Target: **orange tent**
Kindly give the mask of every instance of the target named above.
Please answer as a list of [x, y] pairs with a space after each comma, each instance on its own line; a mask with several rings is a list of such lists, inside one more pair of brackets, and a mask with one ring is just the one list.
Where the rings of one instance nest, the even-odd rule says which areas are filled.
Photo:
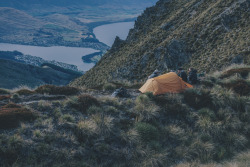
[[139, 89], [142, 93], [151, 92], [155, 95], [167, 93], [179, 93], [182, 91], [187, 88], [192, 88], [193, 86], [185, 82], [174, 72], [170, 72], [165, 74], [164, 74], [154, 78], [148, 79], [144, 85]]

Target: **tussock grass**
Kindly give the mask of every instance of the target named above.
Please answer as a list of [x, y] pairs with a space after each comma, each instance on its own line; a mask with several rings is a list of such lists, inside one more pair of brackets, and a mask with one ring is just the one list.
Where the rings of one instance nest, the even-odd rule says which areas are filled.
[[141, 122], [142, 123], [137, 123], [136, 125], [136, 129], [139, 135], [140, 135], [140, 139], [144, 142], [147, 143], [153, 141], [158, 140], [160, 136], [159, 133], [158, 129], [154, 126], [150, 124]]
[[81, 112], [86, 112], [88, 108], [94, 105], [98, 106], [99, 104], [98, 100], [92, 96], [88, 95], [81, 95], [79, 96], [78, 97], [78, 102], [77, 106]]
[[136, 116], [136, 120], [139, 121], [150, 121], [155, 119], [160, 116], [159, 115], [160, 108], [152, 101], [151, 100], [147, 95], [142, 95], [138, 96], [135, 102], [135, 104], [136, 104], [134, 108], [131, 112], [135, 114]]
[[113, 91], [117, 88], [116, 85], [115, 85], [111, 83], [107, 83], [103, 85], [103, 90], [108, 91]]

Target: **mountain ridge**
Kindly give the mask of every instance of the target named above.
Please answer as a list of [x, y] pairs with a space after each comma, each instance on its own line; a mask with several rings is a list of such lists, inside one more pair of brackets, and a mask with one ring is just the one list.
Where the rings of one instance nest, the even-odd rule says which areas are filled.
[[216, 2], [212, 0], [205, 1], [195, 0], [188, 1], [174, 0], [159, 0], [154, 7], [146, 9], [142, 15], [137, 18], [134, 29], [131, 29], [127, 38], [125, 41], [120, 40], [116, 40], [112, 47], [97, 64], [93, 69], [89, 70], [86, 74], [72, 82], [70, 85], [77, 86], [97, 87], [109, 82], [126, 80], [132, 82], [144, 81], [147, 76], [157, 68], [163, 72], [176, 69], [179, 67], [189, 68], [190, 66], [196, 68], [200, 71], [204, 71], [208, 72], [212, 70], [216, 70], [234, 63], [241, 63], [250, 64], [249, 40], [246, 37], [250, 35], [249, 18], [249, 1], [243, 0], [238, 1], [234, 0], [224, 1], [220, 0]]

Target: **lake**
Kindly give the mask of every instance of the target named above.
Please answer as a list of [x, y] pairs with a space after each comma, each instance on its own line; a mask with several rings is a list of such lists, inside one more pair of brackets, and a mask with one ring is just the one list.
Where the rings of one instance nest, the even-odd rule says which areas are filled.
[[99, 41], [104, 43], [109, 46], [113, 46], [112, 45], [114, 41], [116, 36], [118, 36], [121, 38], [119, 39], [125, 40], [128, 34], [130, 29], [134, 27], [134, 22], [122, 22], [118, 23], [108, 24], [100, 26], [99, 26], [93, 29], [93, 31], [96, 37]]
[[53, 60], [64, 63], [76, 65], [77, 66], [79, 70], [86, 71], [93, 67], [95, 65], [92, 63], [84, 63], [82, 60], [82, 56], [96, 52], [98, 52], [98, 50], [96, 50], [89, 48], [70, 47], [60, 46], [45, 47], [35, 46], [24, 45], [12, 44], [0, 43], [0, 50], [5, 51], [12, 51], [16, 50], [28, 55], [40, 57], [44, 59], [45, 60]]

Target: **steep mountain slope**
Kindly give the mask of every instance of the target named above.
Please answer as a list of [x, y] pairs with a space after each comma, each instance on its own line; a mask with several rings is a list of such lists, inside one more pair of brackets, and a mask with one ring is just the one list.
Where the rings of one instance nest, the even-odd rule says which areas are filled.
[[72, 75], [52, 69], [53, 68], [42, 68], [34, 66], [15, 62], [10, 60], [6, 60], [0, 59], [0, 87], [2, 88], [6, 88], [11, 89], [22, 85], [26, 85], [32, 87], [33, 87], [45, 84], [64, 85], [68, 84], [70, 81], [76, 77], [76, 75]]
[[131, 30], [126, 40], [122, 41], [117, 38], [113, 46], [94, 68], [87, 72], [85, 75], [70, 84], [76, 86], [84, 85], [88, 87], [98, 87], [106, 82], [126, 80], [133, 81], [143, 80], [148, 75], [157, 68], [162, 71], [166, 71], [171, 69], [175, 69], [181, 66], [186, 67], [192, 66], [196, 68], [200, 71], [208, 71], [221, 68], [232, 63], [239, 63], [243, 62], [246, 64], [250, 64], [250, 41], [248, 38], [250, 35], [250, 2], [247, 0], [191, 0], [161, 0], [153, 7], [149, 8], [137, 19], [134, 29]]

